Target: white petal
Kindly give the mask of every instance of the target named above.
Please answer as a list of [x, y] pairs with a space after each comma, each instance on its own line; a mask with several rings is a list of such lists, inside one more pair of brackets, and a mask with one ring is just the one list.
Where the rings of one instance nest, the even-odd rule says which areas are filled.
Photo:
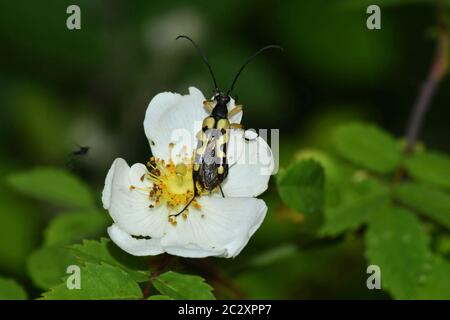
[[[166, 92], [156, 95], [150, 102], [146, 112], [144, 123], [145, 133], [150, 144], [154, 156], [167, 161], [172, 157], [173, 162], [178, 162], [180, 158], [192, 155], [192, 151], [196, 146], [196, 135], [201, 128], [203, 119], [209, 115], [202, 103], [206, 100], [203, 94], [199, 90], [194, 87], [190, 87], [188, 95], [181, 95], [176, 93]], [[230, 118], [233, 123], [239, 123], [242, 117], [242, 111]], [[234, 99], [228, 105], [229, 110], [234, 109]], [[170, 142], [174, 145], [172, 153], [169, 147]]]
[[234, 257], [243, 249], [253, 234], [260, 226], [265, 216], [267, 208], [263, 200], [252, 198], [225, 198], [204, 196], [198, 199], [202, 207], [200, 211], [190, 207], [187, 219], [178, 218], [176, 226], [170, 226], [167, 230], [167, 235], [160, 241], [165, 251], [170, 253], [186, 257], [198, 257], [211, 256]]
[[180, 256], [188, 258], [202, 258], [211, 256], [222, 257], [226, 256], [226, 249], [220, 250], [205, 250], [199, 246], [193, 245], [187, 245], [183, 246], [168, 246], [164, 247], [164, 251], [172, 255]]
[[137, 163], [132, 165], [130, 169], [129, 174], [130, 183], [136, 187], [139, 188], [143, 188], [147, 187], [152, 184], [147, 180], [143, 180], [142, 177], [148, 172], [146, 167], [145, 165], [140, 163]]
[[117, 224], [112, 224], [108, 229], [108, 233], [112, 241], [123, 250], [130, 254], [137, 256], [142, 256], [155, 255], [160, 254], [164, 252], [160, 244], [160, 238], [142, 239], [136, 239], [121, 229]]
[[112, 181], [114, 174], [114, 168], [115, 164], [118, 159], [116, 159], [113, 163], [113, 164], [109, 170], [105, 179], [105, 184], [104, 188], [102, 192], [102, 201], [104, 209], [109, 209], [111, 201], [111, 197], [112, 189], [111, 191], [112, 185]]
[[[148, 197], [148, 193], [138, 188], [149, 186], [149, 183], [145, 179], [143, 183], [140, 178], [146, 169], [142, 164], [137, 164], [130, 168], [124, 159], [118, 158], [114, 162], [107, 176], [102, 198], [104, 206], [109, 212], [114, 221], [125, 231], [129, 234], [156, 237], [161, 237], [167, 225], [167, 211], [165, 206], [159, 206], [152, 208], [148, 208], [151, 203]], [[132, 190], [129, 186], [135, 186], [136, 188]]]
[[269, 180], [274, 167], [274, 162], [271, 150], [267, 143], [260, 137], [255, 137], [250, 131], [246, 131], [245, 137], [253, 140], [248, 140], [241, 138], [237, 143], [236, 149], [240, 150], [240, 157], [236, 163], [230, 167], [228, 175], [222, 185], [222, 189], [226, 197], [255, 197], [261, 194], [267, 189]]
[[[182, 95], [170, 92], [166, 92], [158, 94], [151, 100], [147, 109], [144, 121], [144, 130], [151, 147], [154, 156], [168, 161], [170, 158], [169, 143], [175, 143], [181, 137], [187, 141], [182, 141], [187, 144], [188, 151], [192, 150], [192, 145], [195, 133], [195, 129], [199, 129], [202, 124], [198, 124], [205, 116], [206, 112], [203, 106], [204, 96], [198, 89], [191, 87], [188, 95]], [[183, 135], [188, 135], [187, 139]]]

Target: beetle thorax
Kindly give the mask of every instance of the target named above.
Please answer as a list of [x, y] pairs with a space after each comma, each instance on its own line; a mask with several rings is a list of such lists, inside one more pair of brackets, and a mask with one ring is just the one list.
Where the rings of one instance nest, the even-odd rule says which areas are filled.
[[228, 110], [227, 105], [230, 101], [231, 100], [229, 96], [222, 93], [220, 93], [213, 98], [216, 102], [211, 114], [214, 118], [227, 118]]

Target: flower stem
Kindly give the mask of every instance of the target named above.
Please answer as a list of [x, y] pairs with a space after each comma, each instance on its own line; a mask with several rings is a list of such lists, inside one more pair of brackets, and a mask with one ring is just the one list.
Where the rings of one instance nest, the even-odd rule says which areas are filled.
[[422, 85], [418, 96], [411, 113], [407, 126], [406, 139], [405, 153], [409, 153], [412, 151], [420, 133], [425, 116], [430, 107], [433, 96], [441, 80], [443, 79], [447, 72], [448, 66], [448, 46], [449, 36], [446, 21], [446, 11], [444, 7], [440, 6], [437, 11], [438, 17], [438, 32], [437, 45], [432, 64], [429, 70], [428, 75]]
[[156, 267], [155, 271], [151, 272], [151, 275], [143, 291], [143, 298], [146, 299], [150, 296], [150, 291], [153, 285], [153, 281], [167, 268], [174, 262], [175, 258], [172, 256], [164, 253], [160, 261]]

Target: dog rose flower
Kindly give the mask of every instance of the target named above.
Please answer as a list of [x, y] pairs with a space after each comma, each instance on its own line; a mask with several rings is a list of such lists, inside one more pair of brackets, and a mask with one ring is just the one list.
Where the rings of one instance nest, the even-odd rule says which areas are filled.
[[[221, 185], [224, 197], [219, 190], [196, 197], [185, 211], [176, 217], [174, 215], [182, 210], [194, 196], [194, 185], [192, 175], [194, 149], [196, 145], [196, 134], [201, 128], [202, 121], [208, 114], [202, 105], [206, 99], [198, 89], [190, 87], [188, 96], [167, 92], [156, 95], [151, 101], [145, 114], [144, 127], [153, 155], [147, 165], [138, 163], [130, 166], [121, 157], [114, 161], [106, 177], [102, 198], [104, 208], [108, 210], [114, 222], [108, 229], [108, 233], [113, 242], [125, 251], [136, 256], [156, 255], [164, 252], [185, 257], [205, 257], [209, 256], [234, 257], [239, 254], [262, 223], [268, 208], [263, 200], [255, 198], [267, 189], [269, 179], [274, 167], [271, 150], [265, 141], [253, 132], [236, 129], [231, 130], [227, 153], [229, 168], [228, 175]], [[230, 117], [230, 123], [241, 123], [242, 111]], [[227, 109], [233, 109], [235, 100], [231, 99]]]

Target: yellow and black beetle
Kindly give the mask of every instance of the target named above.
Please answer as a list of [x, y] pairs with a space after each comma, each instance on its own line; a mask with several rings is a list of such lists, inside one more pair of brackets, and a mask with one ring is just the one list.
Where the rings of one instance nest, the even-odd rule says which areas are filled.
[[236, 114], [242, 110], [242, 105], [236, 105], [233, 109], [229, 111], [227, 106], [231, 99], [230, 95], [239, 76], [247, 64], [256, 56], [265, 50], [273, 48], [282, 49], [281, 47], [274, 45], [269, 45], [262, 48], [247, 58], [246, 62], [241, 67], [235, 77], [229, 90], [225, 93], [219, 89], [218, 85], [211, 67], [206, 57], [196, 43], [189, 37], [185, 35], [180, 35], [176, 39], [184, 38], [190, 41], [198, 51], [204, 62], [208, 68], [214, 82], [215, 88], [213, 100], [204, 101], [203, 105], [208, 111], [211, 114], [203, 120], [201, 129], [197, 135], [198, 142], [194, 157], [193, 177], [194, 187], [194, 196], [184, 208], [177, 214], [170, 215], [170, 217], [175, 217], [183, 213], [197, 196], [205, 192], [211, 192], [217, 188], [219, 188], [223, 197], [225, 196], [221, 188], [221, 184], [227, 176], [228, 172], [227, 151], [227, 146], [229, 139], [229, 130], [243, 128], [240, 124], [234, 123], [230, 123], [229, 118]]
[[205, 101], [203, 106], [210, 111], [210, 115], [203, 120], [202, 128], [197, 136], [198, 142], [194, 157], [193, 177], [196, 193], [202, 191], [212, 191], [218, 187], [220, 188], [220, 184], [226, 177], [228, 173], [227, 152], [227, 146], [229, 139], [229, 129], [241, 128], [241, 124], [231, 124], [228, 118], [242, 110], [241, 104], [236, 106], [229, 112], [227, 106], [230, 101], [230, 96], [219, 92], [213, 99], [215, 101]]

